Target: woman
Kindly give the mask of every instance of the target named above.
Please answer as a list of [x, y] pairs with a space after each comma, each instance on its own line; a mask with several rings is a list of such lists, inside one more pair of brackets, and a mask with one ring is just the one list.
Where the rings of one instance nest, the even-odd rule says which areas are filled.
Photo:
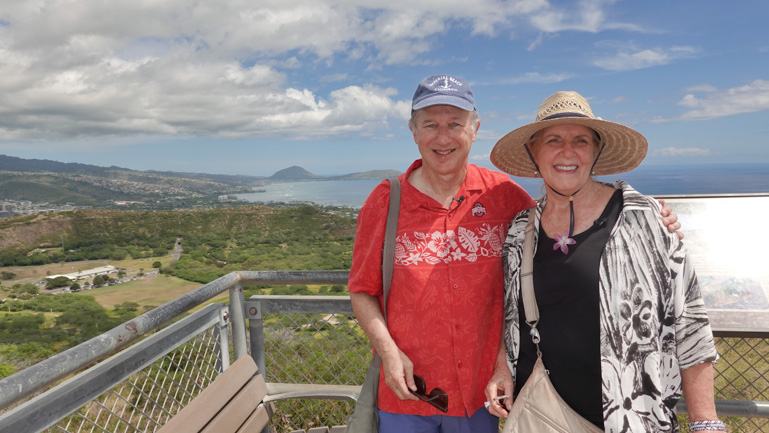
[[[679, 238], [664, 229], [657, 200], [641, 195], [621, 180], [610, 185], [595, 181], [591, 176], [621, 173], [637, 167], [646, 154], [647, 142], [641, 134], [630, 128], [595, 118], [586, 100], [576, 92], [558, 92], [542, 102], [535, 122], [510, 132], [495, 145], [490, 158], [499, 169], [515, 176], [543, 178], [547, 194], [537, 203], [535, 224], [534, 287], [540, 313], [539, 329], [543, 361], [553, 385], [572, 408], [606, 432], [648, 432], [679, 431], [674, 408], [682, 393], [688, 404], [691, 431], [724, 430], [715, 413], [712, 363], [718, 358], [696, 277]], [[494, 374], [486, 389], [491, 414], [506, 418], [514, 399], [491, 400], [492, 396], [517, 393], [530, 375], [537, 355], [522, 313], [519, 269], [528, 210], [514, 217], [503, 252], [505, 271], [505, 328]]]

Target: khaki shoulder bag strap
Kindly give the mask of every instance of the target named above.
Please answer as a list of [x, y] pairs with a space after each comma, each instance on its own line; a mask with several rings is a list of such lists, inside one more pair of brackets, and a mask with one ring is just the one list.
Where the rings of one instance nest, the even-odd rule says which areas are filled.
[[[351, 433], [374, 433], [379, 431], [379, 419], [377, 409], [377, 399], [381, 365], [381, 358], [375, 350], [353, 413], [348, 420], [346, 432]], [[387, 300], [392, 279], [396, 233], [400, 201], [400, 181], [396, 178], [389, 179], [391, 186], [389, 205], [383, 249], [382, 267], [383, 287], [383, 314], [386, 322], [386, 316]]]
[[[382, 266], [383, 296], [383, 315], [386, 323], [387, 321], [387, 303], [392, 277], [394, 261], [395, 247], [395, 243], [398, 221], [400, 202], [400, 183], [398, 178], [394, 178], [388, 179], [390, 183], [390, 195], [385, 235], [383, 246]], [[372, 366], [378, 367], [381, 366], [381, 359], [375, 351]]]
[[536, 216], [536, 208], [529, 209], [528, 221], [524, 231], [525, 239], [522, 253], [521, 266], [521, 294], [523, 303], [526, 322], [532, 329], [532, 336], [539, 352], [539, 336], [536, 328], [539, 318], [539, 313], [533, 286], [534, 229]]

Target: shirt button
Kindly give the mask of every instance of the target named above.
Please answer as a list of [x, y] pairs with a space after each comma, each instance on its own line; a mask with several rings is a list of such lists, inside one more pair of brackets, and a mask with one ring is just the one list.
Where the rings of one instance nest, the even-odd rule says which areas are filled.
[[460, 288], [459, 287], [459, 285], [457, 284], [453, 284], [453, 288], [456, 289]]

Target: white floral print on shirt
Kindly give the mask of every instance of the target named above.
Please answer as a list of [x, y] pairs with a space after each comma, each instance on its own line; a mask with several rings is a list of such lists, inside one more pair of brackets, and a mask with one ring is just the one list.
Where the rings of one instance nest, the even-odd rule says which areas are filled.
[[422, 262], [433, 265], [465, 260], [473, 263], [480, 257], [501, 257], [504, 236], [506, 235], [506, 225], [502, 224], [495, 226], [483, 223], [474, 230], [460, 226], [457, 231], [449, 230], [445, 232], [435, 231], [431, 233], [413, 232], [413, 238], [407, 233], [397, 236], [395, 250], [395, 263], [399, 265], [416, 265]]

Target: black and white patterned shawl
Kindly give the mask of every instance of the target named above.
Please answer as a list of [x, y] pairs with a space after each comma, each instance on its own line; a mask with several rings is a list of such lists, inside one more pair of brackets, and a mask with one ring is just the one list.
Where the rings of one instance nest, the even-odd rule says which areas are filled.
[[[681, 241], [662, 224], [659, 204], [655, 199], [642, 195], [621, 180], [612, 185], [623, 190], [623, 208], [601, 258], [599, 275], [600, 309], [601, 366], [604, 420], [606, 432], [678, 432], [674, 408], [682, 393], [680, 370], [705, 362], [714, 361], [718, 358], [706, 312], [695, 274]], [[523, 211], [514, 218], [507, 237], [503, 253], [505, 280], [505, 338], [508, 362], [514, 377], [520, 342], [518, 301], [520, 294], [519, 270], [528, 211]], [[545, 202], [544, 196], [538, 203], [534, 246], [539, 230], [539, 221]]]

